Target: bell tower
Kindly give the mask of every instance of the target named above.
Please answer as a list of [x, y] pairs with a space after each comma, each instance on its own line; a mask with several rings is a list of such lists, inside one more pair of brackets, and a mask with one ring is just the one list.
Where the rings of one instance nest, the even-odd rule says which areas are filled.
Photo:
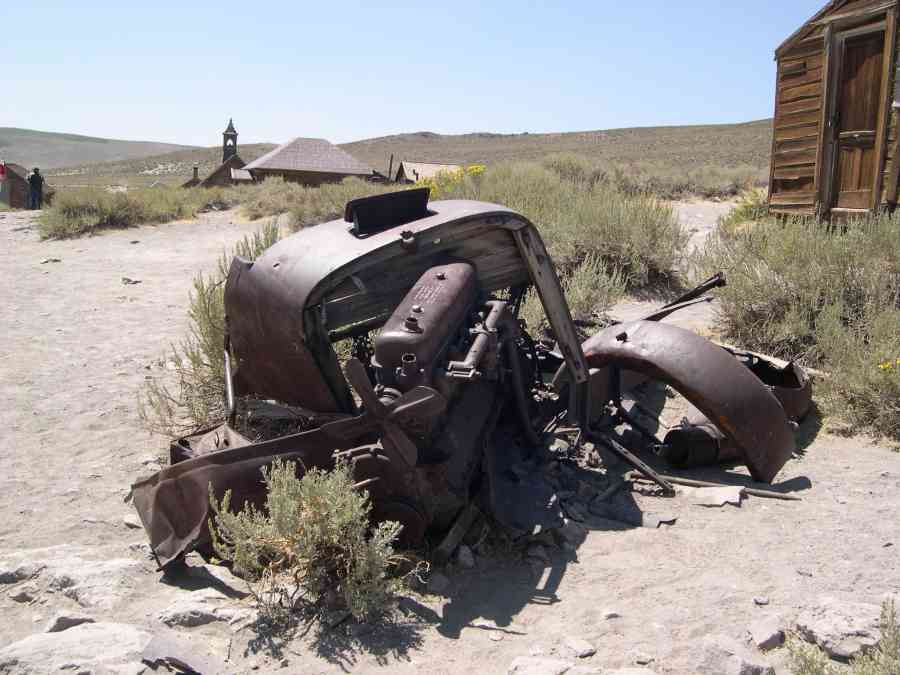
[[223, 163], [225, 162], [237, 154], [237, 140], [238, 134], [235, 129], [231, 118], [227, 127], [223, 134]]

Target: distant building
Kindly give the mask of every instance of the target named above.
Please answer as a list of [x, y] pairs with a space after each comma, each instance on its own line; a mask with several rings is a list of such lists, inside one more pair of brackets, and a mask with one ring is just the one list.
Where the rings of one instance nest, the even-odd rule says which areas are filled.
[[843, 215], [869, 213], [886, 205], [891, 208], [897, 205], [900, 180], [900, 134], [897, 130], [900, 108], [900, 80], [897, 76], [899, 41], [897, 36], [898, 3], [867, 0], [832, 0], [796, 31], [775, 52], [777, 71], [769, 202], [772, 212], [788, 215]]
[[232, 173], [244, 169], [245, 163], [238, 154], [237, 142], [238, 134], [233, 125], [233, 120], [230, 119], [227, 127], [223, 134], [222, 163], [205, 178], [201, 180], [199, 176], [199, 168], [195, 165], [192, 178], [181, 185], [186, 188], [197, 187], [223, 187], [232, 185], [238, 182], [246, 182], [243, 178], [235, 179]]
[[347, 153], [324, 139], [302, 138], [293, 139], [246, 165], [245, 169], [258, 181], [273, 176], [280, 176], [286, 181], [294, 182], [309, 186], [316, 186], [326, 183], [338, 182], [349, 176], [357, 176], [363, 178], [371, 178], [376, 174], [372, 169]]
[[462, 169], [461, 165], [418, 162], [413, 162], [404, 160], [400, 162], [395, 178], [396, 182], [407, 183], [415, 183], [421, 180], [432, 178], [437, 174], [443, 172], [453, 172]]
[[22, 209], [28, 208], [29, 186], [27, 178], [29, 173], [26, 168], [20, 165], [6, 162], [4, 176], [0, 181], [0, 202], [6, 204], [9, 208]]

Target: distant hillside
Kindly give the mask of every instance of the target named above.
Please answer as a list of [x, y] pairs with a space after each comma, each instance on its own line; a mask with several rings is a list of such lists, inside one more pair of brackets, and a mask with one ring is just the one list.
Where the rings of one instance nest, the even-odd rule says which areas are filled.
[[[772, 134], [770, 119], [740, 124], [617, 129], [601, 131], [537, 134], [508, 134], [476, 133], [460, 135], [443, 135], [430, 132], [408, 133], [359, 141], [339, 146], [380, 172], [386, 173], [390, 156], [394, 154], [394, 169], [401, 159], [446, 163], [494, 163], [507, 160], [536, 160], [554, 154], [572, 152], [622, 169], [630, 174], [656, 177], [667, 182], [677, 182], [689, 174], [697, 183], [720, 183], [747, 178], [760, 182], [767, 180]], [[179, 184], [191, 176], [193, 166], [198, 164], [201, 177], [207, 175], [221, 162], [221, 147], [201, 148], [183, 148], [140, 157], [106, 162], [76, 161], [48, 172], [51, 183], [60, 186], [108, 185], [112, 184], [136, 186], [158, 183]], [[239, 155], [248, 163], [276, 146], [271, 144], [238, 145]]]
[[[74, 186], [120, 184], [132, 186], [147, 185], [157, 182], [172, 184], [179, 184], [189, 179], [195, 165], [199, 167], [199, 176], [205, 177], [222, 162], [222, 150], [221, 146], [207, 148], [190, 148], [135, 159], [98, 163], [86, 163], [76, 166], [68, 166], [48, 172], [50, 183], [60, 186], [69, 185]], [[249, 162], [276, 147], [272, 144], [238, 144], [238, 154], [245, 162]]]
[[711, 166], [726, 168], [748, 166], [761, 168], [768, 165], [772, 137], [771, 119], [740, 124], [617, 129], [601, 131], [537, 134], [512, 134], [475, 133], [462, 135], [443, 135], [430, 132], [410, 133], [370, 139], [341, 145], [351, 154], [382, 172], [386, 172], [390, 155], [394, 154], [395, 160], [404, 159], [444, 163], [490, 163], [506, 160], [532, 160], [556, 153], [571, 152], [620, 165], [636, 163], [679, 166], [685, 170], [693, 170]]
[[150, 156], [191, 147], [177, 144], [136, 141], [126, 141], [91, 137], [72, 134], [56, 133], [6, 127], [0, 127], [0, 159], [20, 164], [30, 168], [36, 166], [46, 169], [50, 169], [72, 165], [111, 161]]

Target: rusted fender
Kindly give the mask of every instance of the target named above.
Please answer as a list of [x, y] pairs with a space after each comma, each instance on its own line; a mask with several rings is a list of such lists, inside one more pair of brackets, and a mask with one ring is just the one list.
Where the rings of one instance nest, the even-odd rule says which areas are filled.
[[776, 397], [753, 373], [722, 348], [692, 332], [672, 325], [645, 321], [636, 321], [609, 327], [586, 341], [582, 347], [590, 368], [614, 366], [644, 374], [671, 386], [691, 402], [730, 439], [741, 452], [754, 479], [765, 482], [771, 482], [795, 450], [795, 439], [784, 410]]
[[369, 429], [355, 418], [330, 423], [316, 429], [256, 444], [221, 450], [182, 461], [132, 485], [133, 502], [150, 540], [150, 545], [161, 567], [185, 553], [195, 549], [208, 550], [210, 542], [208, 527], [210, 512], [209, 496], [210, 488], [219, 500], [228, 489], [232, 491], [232, 508], [239, 509], [248, 502], [261, 508], [266, 494], [261, 469], [270, 465], [277, 458], [294, 461], [307, 469], [314, 467], [328, 469], [334, 466], [333, 452], [359, 445], [359, 438]]

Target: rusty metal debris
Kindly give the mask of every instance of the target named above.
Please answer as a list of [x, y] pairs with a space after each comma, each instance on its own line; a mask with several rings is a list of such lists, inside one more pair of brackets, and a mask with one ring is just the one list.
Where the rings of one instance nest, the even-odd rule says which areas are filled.
[[[610, 420], [641, 426], [621, 406], [621, 391], [649, 378], [670, 384], [703, 412], [703, 423], [715, 433], [716, 459], [721, 459], [727, 444], [758, 480], [771, 482], [795, 448], [790, 422], [808, 410], [808, 379], [797, 366], [775, 364], [747, 352], [729, 351], [691, 332], [658, 322], [726, 281], [719, 274], [641, 321], [612, 325], [581, 345], [555, 269], [536, 228], [525, 217], [501, 206], [469, 201], [427, 202], [427, 194], [414, 191], [348, 203], [345, 218], [306, 229], [275, 244], [253, 262], [235, 257], [225, 287], [227, 333], [225, 348], [227, 422], [220, 427], [173, 443], [170, 466], [134, 485], [134, 501], [160, 564], [166, 566], [192, 549], [209, 550], [209, 495], [232, 491], [232, 505], [263, 504], [265, 496], [259, 470], [279, 458], [296, 461], [300, 471], [349, 461], [355, 481], [370, 492], [373, 519], [400, 521], [406, 545], [417, 545], [429, 533], [447, 533], [442, 551], [465, 534], [465, 521], [478, 511], [518, 534], [562, 526], [563, 516], [553, 483], [541, 473], [549, 452], [544, 431], [567, 419], [575, 426], [575, 447], [590, 439], [605, 445], [671, 494], [673, 479], [658, 473], [614, 435]], [[268, 399], [309, 411], [308, 430], [255, 443], [235, 429], [239, 406]], [[541, 300], [554, 339], [535, 340], [518, 320], [522, 302], [532, 288]], [[340, 340], [352, 340], [352, 357], [340, 360], [334, 346]]]

